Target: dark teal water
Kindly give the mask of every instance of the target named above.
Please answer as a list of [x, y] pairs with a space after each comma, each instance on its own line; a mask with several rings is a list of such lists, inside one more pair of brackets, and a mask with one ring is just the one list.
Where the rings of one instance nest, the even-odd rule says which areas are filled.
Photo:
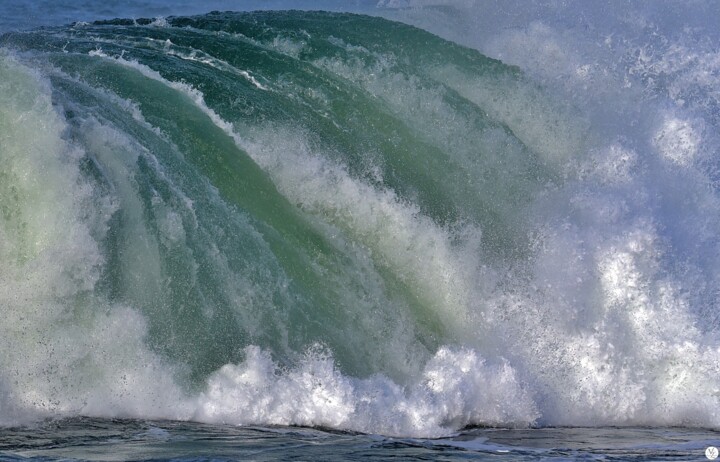
[[511, 461], [543, 460], [550, 461], [582, 460], [665, 461], [707, 460], [704, 455], [705, 447], [718, 441], [718, 432], [677, 428], [549, 428], [528, 430], [488, 429], [467, 430], [452, 437], [432, 440], [388, 437], [293, 427], [243, 427], [160, 421], [76, 419], [40, 424], [28, 429], [7, 429], [0, 432], [0, 456], [4, 460], [96, 460], [100, 461], [157, 460], [205, 461], [214, 460], [249, 460], [256, 461], [289, 460], [326, 461], [414, 460], [460, 461], [464, 460]]

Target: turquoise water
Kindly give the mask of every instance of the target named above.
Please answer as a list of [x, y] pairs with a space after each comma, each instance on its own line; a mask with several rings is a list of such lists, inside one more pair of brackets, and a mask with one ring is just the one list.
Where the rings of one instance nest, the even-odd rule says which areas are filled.
[[[262, 454], [279, 450], [290, 457], [325, 458], [337, 450], [352, 460], [367, 447], [372, 457], [487, 457], [508, 453], [521, 459], [601, 456], [626, 459], [698, 456], [717, 438], [720, 354], [717, 307], [720, 262], [717, 142], [717, 58], [703, 9], [635, 9], [626, 21], [623, 4], [609, 3], [594, 28], [585, 28], [575, 12], [535, 4], [514, 19], [496, 7], [483, 19], [475, 6], [436, 7], [385, 2], [344, 7], [355, 12], [282, 11], [197, 13], [192, 5], [151, 3], [98, 10], [72, 6], [38, 19], [9, 8], [0, 38], [0, 298], [0, 422], [7, 456], [137, 459], [199, 457], [242, 458], [259, 437]], [[83, 454], [84, 438], [99, 447]], [[695, 26], [680, 28], [670, 15]], [[157, 16], [142, 20], [142, 8]], [[78, 20], [63, 26], [67, 14]]]

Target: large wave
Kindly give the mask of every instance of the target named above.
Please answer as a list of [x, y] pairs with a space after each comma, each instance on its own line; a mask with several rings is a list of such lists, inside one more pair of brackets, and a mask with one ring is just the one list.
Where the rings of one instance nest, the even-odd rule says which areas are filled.
[[[685, 73], [661, 87], [654, 79], [645, 86], [695, 105], [695, 117], [667, 108], [649, 118], [636, 112], [661, 105], [634, 88], [616, 88], [618, 75], [567, 63], [561, 82], [549, 82], [541, 65], [517, 51], [530, 40], [552, 41], [552, 31], [540, 25], [491, 45], [515, 57], [529, 73], [405, 24], [365, 15], [295, 12], [220, 13], [153, 20], [117, 20], [6, 34], [0, 38], [0, 307], [0, 423], [11, 425], [43, 417], [75, 415], [184, 419], [241, 424], [318, 426], [391, 435], [438, 436], [468, 425], [717, 425], [720, 360], [717, 311], [720, 258], [712, 91], [686, 96]], [[603, 108], [602, 101], [627, 101], [627, 107]]]

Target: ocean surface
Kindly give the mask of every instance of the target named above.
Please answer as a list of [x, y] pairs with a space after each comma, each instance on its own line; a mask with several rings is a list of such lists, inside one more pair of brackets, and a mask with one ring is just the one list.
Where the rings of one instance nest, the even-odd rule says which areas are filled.
[[720, 445], [720, 5], [713, 1], [573, 2], [387, 0], [350, 2], [190, 0], [0, 2], [0, 460], [706, 460], [706, 448]]

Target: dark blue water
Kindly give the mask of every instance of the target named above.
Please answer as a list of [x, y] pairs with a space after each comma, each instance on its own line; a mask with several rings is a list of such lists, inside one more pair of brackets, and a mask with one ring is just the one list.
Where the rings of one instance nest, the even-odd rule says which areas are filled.
[[676, 428], [551, 428], [527, 430], [495, 429], [470, 429], [452, 437], [432, 440], [388, 437], [288, 427], [241, 427], [158, 421], [71, 419], [20, 429], [7, 429], [0, 431], [0, 457], [4, 460], [90, 460], [107, 461], [146, 460], [247, 460], [262, 461], [285, 460], [332, 461], [394, 460], [483, 461], [525, 461], [529, 460], [560, 461], [575, 460], [620, 461], [680, 461], [707, 460], [704, 455], [706, 446], [717, 442], [718, 434], [714, 432]]

